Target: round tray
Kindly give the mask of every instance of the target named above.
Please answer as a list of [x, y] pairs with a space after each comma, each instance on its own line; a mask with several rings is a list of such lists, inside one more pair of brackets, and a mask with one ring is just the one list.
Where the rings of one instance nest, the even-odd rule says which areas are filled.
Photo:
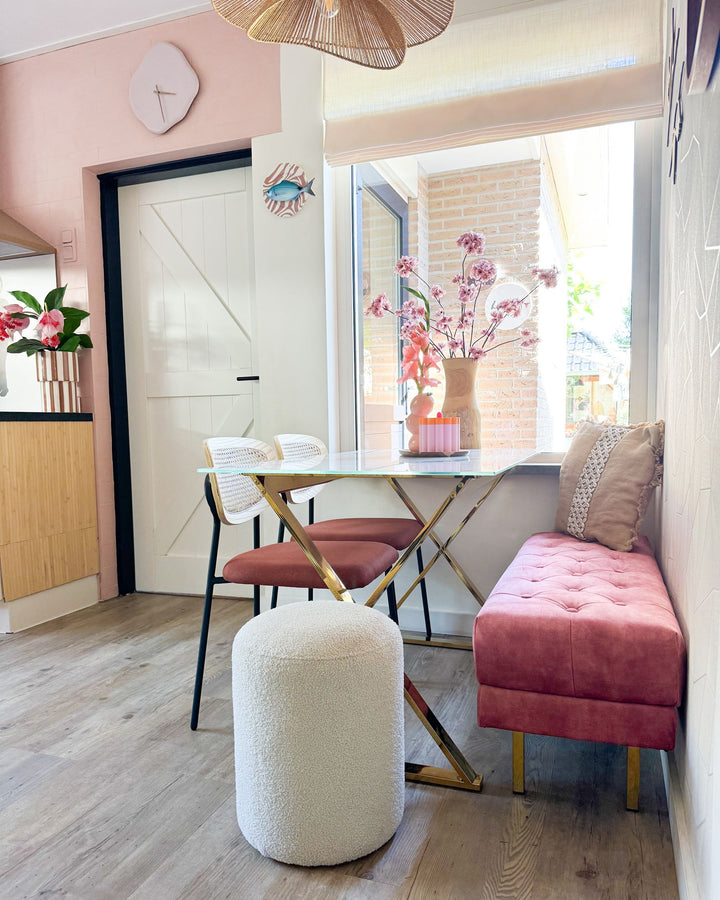
[[402, 448], [399, 452], [400, 456], [414, 458], [451, 458], [466, 457], [470, 451], [466, 449], [453, 452], [422, 452], [410, 451]]

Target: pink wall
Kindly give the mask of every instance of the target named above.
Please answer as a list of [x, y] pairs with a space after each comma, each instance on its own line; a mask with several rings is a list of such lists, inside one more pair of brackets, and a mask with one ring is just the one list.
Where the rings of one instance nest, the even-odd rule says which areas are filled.
[[[76, 228], [78, 259], [72, 263], [60, 263], [60, 283], [68, 283], [67, 303], [89, 309], [94, 350], [81, 356], [82, 409], [94, 412], [101, 572], [100, 595], [102, 600], [117, 595], [113, 490], [107, 358], [105, 342], [103, 274], [98, 181], [94, 174], [249, 146], [254, 136], [280, 131], [280, 48], [255, 43], [214, 13], [209, 12], [0, 66], [0, 207], [57, 247], [62, 229]], [[180, 47], [199, 76], [201, 89], [186, 118], [165, 135], [152, 135], [132, 114], [127, 96], [130, 78], [149, 48], [158, 41], [168, 41]]]

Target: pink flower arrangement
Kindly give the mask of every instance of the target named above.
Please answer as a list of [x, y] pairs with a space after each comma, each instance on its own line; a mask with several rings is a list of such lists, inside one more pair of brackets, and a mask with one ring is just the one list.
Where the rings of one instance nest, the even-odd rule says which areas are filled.
[[[413, 275], [427, 287], [430, 300], [420, 289], [403, 286], [412, 296], [395, 313], [402, 321], [400, 335], [404, 342], [401, 383], [413, 379], [419, 392], [440, 382], [430, 375], [431, 370], [440, 368], [440, 359], [460, 356], [478, 359], [506, 344], [517, 342], [525, 349], [533, 346], [540, 340], [528, 329], [522, 328], [518, 336], [498, 341], [496, 332], [501, 323], [510, 318], [519, 318], [530, 303], [530, 297], [541, 284], [549, 288], [557, 286], [558, 271], [556, 267], [546, 268], [535, 267], [531, 270], [538, 283], [523, 296], [500, 301], [493, 307], [487, 326], [479, 325], [476, 316], [479, 297], [497, 280], [497, 269], [493, 261], [483, 257], [487, 238], [480, 232], [465, 232], [458, 237], [457, 244], [463, 251], [461, 270], [451, 281], [457, 288], [456, 297], [460, 312], [450, 313], [443, 302], [448, 292], [440, 285], [429, 283], [418, 274], [418, 259], [410, 256], [400, 257], [393, 271], [403, 279]], [[393, 311], [388, 297], [382, 293], [372, 301], [365, 314], [380, 318]], [[432, 310], [430, 299], [435, 302], [436, 308]]]
[[[77, 334], [76, 330], [80, 324], [88, 315], [87, 311], [61, 305], [66, 291], [66, 286], [49, 291], [42, 305], [29, 293], [22, 291], [14, 291], [10, 292], [20, 303], [9, 304], [0, 310], [0, 341], [10, 340], [7, 353], [25, 353], [32, 355], [41, 351], [53, 351], [74, 352], [80, 347], [92, 348], [92, 342], [88, 334]], [[31, 320], [37, 320], [36, 336], [31, 338], [24, 336], [15, 341], [15, 337], [28, 328]]]

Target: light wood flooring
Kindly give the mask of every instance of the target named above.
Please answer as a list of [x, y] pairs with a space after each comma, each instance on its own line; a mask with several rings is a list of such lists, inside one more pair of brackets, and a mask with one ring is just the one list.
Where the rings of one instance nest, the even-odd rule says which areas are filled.
[[[0, 635], [0, 898], [42, 897], [163, 900], [225, 898], [284, 900], [443, 898], [450, 900], [578, 900], [600, 898], [664, 900], [678, 897], [659, 753], [643, 750], [639, 814], [624, 810], [624, 754], [621, 748], [529, 736], [526, 741], [527, 795], [511, 794], [511, 740], [508, 733], [478, 729], [474, 723], [475, 683], [470, 652], [407, 646], [407, 670], [453, 737], [485, 778], [483, 792], [475, 794], [422, 785], [407, 785], [405, 817], [394, 839], [370, 856], [339, 867], [298, 869], [262, 857], [244, 841], [235, 820], [229, 652], [234, 634], [251, 613], [249, 601], [216, 601], [199, 731], [189, 731], [190, 701], [202, 602], [197, 598], [134, 594], [13, 636]], [[441, 756], [411, 712], [407, 711], [407, 759], [418, 763], [444, 764]]]

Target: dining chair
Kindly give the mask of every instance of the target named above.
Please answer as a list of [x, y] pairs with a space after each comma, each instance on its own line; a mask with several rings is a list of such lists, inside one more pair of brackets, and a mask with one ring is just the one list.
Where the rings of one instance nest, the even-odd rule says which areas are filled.
[[[269, 506], [250, 478], [229, 474], [220, 473], [205, 479], [205, 495], [213, 516], [213, 527], [206, 585], [203, 616], [198, 654], [191, 726], [194, 731], [197, 725], [214, 588], [217, 584], [228, 583], [224, 577], [216, 575], [217, 561], [221, 525], [238, 525], [249, 521], [253, 521], [253, 549], [260, 548], [260, 513]], [[264, 442], [250, 438], [226, 437], [215, 437], [203, 440], [203, 449], [207, 464], [212, 467], [235, 466], [258, 464], [276, 458], [275, 450]], [[260, 608], [260, 585], [253, 585], [253, 616], [258, 615]]]
[[[254, 594], [254, 616], [259, 614], [260, 586], [299, 587], [309, 589], [325, 588], [325, 584], [298, 544], [291, 542], [260, 546], [259, 515], [268, 505], [249, 476], [231, 473], [209, 473], [205, 479], [205, 496], [213, 518], [213, 527], [191, 718], [191, 730], [197, 729], [214, 588], [218, 583], [252, 585]], [[365, 587], [389, 569], [397, 560], [399, 554], [395, 548], [379, 541], [331, 541], [315, 541], [319, 551], [332, 567], [348, 590]], [[205, 439], [203, 446], [208, 465], [214, 467], [242, 467], [259, 464], [276, 458], [274, 449], [263, 442], [247, 438], [222, 438]], [[234, 525], [253, 519], [253, 548], [231, 558], [225, 565], [220, 576], [216, 574], [221, 524]]]
[[[316, 485], [291, 491], [287, 498], [293, 504], [309, 502], [309, 524], [304, 530], [313, 541], [380, 541], [401, 551], [406, 549], [422, 529], [423, 525], [415, 519], [403, 517], [399, 518], [372, 517], [333, 519], [314, 523], [314, 498], [325, 485]], [[287, 433], [274, 436], [274, 443], [278, 458], [293, 461], [305, 461], [328, 455], [327, 446], [317, 437], [306, 434]], [[425, 578], [420, 583], [426, 638], [430, 641], [432, 633]], [[397, 621], [394, 585], [388, 587], [388, 600], [391, 617]], [[421, 548], [417, 547], [416, 555], [418, 571], [422, 573], [424, 566]], [[284, 527], [281, 521], [278, 536], [279, 544], [284, 538]], [[273, 589], [272, 606], [277, 604], [277, 589]]]

